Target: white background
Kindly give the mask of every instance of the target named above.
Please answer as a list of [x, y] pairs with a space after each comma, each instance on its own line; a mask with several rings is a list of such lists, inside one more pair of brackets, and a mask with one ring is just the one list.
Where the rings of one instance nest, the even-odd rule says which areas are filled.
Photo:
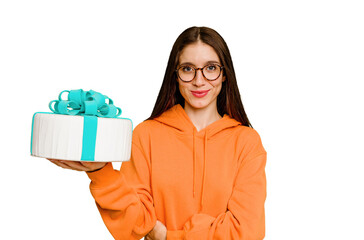
[[30, 156], [31, 115], [38, 111], [48, 111], [48, 102], [57, 98], [59, 92], [66, 89], [93, 89], [111, 97], [123, 111], [122, 116], [131, 118], [135, 126], [150, 115], [161, 85], [171, 48], [178, 35], [189, 26], [207, 26], [215, 29], [223, 36], [230, 49], [244, 106], [252, 125], [258, 132], [268, 153], [267, 172], [268, 195], [266, 202], [266, 240], [281, 240], [364, 239], [364, 232], [359, 228], [364, 226], [364, 158], [363, 154], [364, 134], [363, 94], [364, 66], [364, 9], [362, 1], [343, 0], [339, 1], [310, 0], [302, 1], [229, 1], [49, 1], [0, 1], [0, 24], [1, 134], [0, 215], [1, 223], [0, 239], [113, 239], [101, 219], [89, 190], [89, 180], [85, 173], [62, 169], [43, 159]]

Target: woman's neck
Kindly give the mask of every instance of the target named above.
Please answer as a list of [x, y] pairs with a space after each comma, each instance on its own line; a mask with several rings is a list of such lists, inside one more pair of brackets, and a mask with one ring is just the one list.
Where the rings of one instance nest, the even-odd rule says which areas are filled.
[[198, 131], [205, 128], [206, 127], [212, 123], [222, 118], [218, 113], [216, 104], [211, 104], [208, 106], [204, 108], [198, 109], [200, 108], [194, 108], [188, 104], [185, 103], [185, 105], [184, 109], [186, 113]]

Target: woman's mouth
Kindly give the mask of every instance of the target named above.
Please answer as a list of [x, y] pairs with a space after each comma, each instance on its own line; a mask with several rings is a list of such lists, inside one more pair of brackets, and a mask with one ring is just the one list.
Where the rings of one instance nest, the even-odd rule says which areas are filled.
[[206, 96], [209, 91], [210, 90], [207, 90], [203, 91], [191, 91], [192, 94], [196, 97], [200, 98]]

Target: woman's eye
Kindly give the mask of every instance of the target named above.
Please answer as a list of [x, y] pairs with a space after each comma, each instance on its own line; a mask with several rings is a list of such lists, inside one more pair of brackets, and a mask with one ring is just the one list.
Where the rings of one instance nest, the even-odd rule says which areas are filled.
[[186, 66], [182, 68], [184, 72], [189, 72], [193, 70], [191, 67], [187, 66]]
[[218, 68], [214, 65], [209, 65], [211, 66], [207, 66], [207, 70], [210, 71], [214, 71]]

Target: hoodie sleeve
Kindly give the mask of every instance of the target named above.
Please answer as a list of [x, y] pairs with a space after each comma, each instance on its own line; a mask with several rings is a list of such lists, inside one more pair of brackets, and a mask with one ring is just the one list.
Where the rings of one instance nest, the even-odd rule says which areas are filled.
[[110, 162], [105, 167], [100, 170], [95, 172], [87, 173], [88, 177], [91, 179], [90, 188], [91, 193], [94, 198], [99, 211], [106, 226], [112, 235], [116, 240], [125, 239], [140, 239], [154, 228], [156, 221], [156, 216], [150, 186], [150, 162], [146, 154], [140, 146], [141, 143], [139, 127], [136, 127], [133, 132], [132, 148], [130, 161], [123, 162], [120, 171], [114, 170]]
[[267, 154], [261, 144], [259, 136], [254, 138], [259, 141], [252, 144], [249, 151], [240, 155], [240, 165], [238, 169], [232, 194], [228, 202], [226, 212], [219, 214], [216, 218], [207, 214], [203, 213], [194, 214], [184, 225], [183, 230], [175, 231], [167, 231], [167, 240], [172, 239], [183, 239], [218, 240], [216, 239], [225, 240], [237, 239], [246, 240], [260, 240], [264, 239], [265, 233], [265, 215], [264, 204], [266, 197], [266, 177], [265, 172], [266, 158]]

